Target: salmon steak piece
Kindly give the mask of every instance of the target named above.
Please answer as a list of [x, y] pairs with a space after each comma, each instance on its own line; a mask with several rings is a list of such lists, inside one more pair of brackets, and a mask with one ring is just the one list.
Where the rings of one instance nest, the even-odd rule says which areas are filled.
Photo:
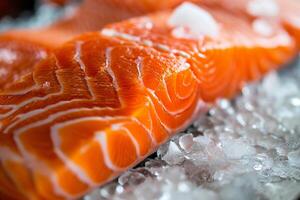
[[31, 72], [0, 93], [0, 156], [1, 160], [0, 171], [0, 198], [25, 199], [75, 199], [81, 197], [93, 188], [101, 186], [137, 164], [157, 149], [159, 145], [167, 141], [170, 137], [189, 126], [195, 117], [206, 112], [209, 104], [222, 97], [233, 97], [246, 82], [259, 79], [270, 70], [274, 70], [291, 59], [296, 53], [295, 43], [286, 31], [276, 24], [270, 24], [274, 31], [271, 35], [258, 34], [252, 27], [252, 21], [246, 17], [233, 15], [222, 10], [200, 7], [186, 2], [172, 11], [166, 11], [109, 25], [100, 31], [81, 35], [64, 44], [36, 65]]
[[276, 21], [280, 22], [297, 41], [298, 49], [300, 48], [300, 1], [294, 0], [234, 0], [236, 1], [228, 0], [191, 0], [191, 1], [203, 4], [209, 6], [222, 8], [231, 12], [234, 13], [244, 14], [257, 19], [253, 26], [261, 27], [265, 27], [265, 32], [268, 32], [270, 28], [266, 25], [266, 21]]
[[180, 0], [164, 0], [154, 4], [153, 1], [145, 0], [127, 0], [123, 1], [117, 0], [85, 0], [71, 16], [67, 16], [50, 26], [36, 29], [23, 29], [11, 30], [0, 34], [0, 90], [7, 88], [11, 83], [32, 71], [33, 65], [47, 56], [50, 52], [75, 36], [88, 31], [99, 31], [104, 25], [157, 10], [173, 7]]

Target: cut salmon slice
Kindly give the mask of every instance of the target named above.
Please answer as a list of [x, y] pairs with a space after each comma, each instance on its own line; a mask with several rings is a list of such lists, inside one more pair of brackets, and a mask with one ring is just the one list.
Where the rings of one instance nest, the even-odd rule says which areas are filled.
[[[207, 111], [207, 103], [221, 97], [233, 97], [245, 82], [258, 79], [269, 71], [273, 70], [293, 57], [296, 52], [294, 43], [287, 33], [275, 24], [273, 34], [268, 36], [257, 34], [252, 28], [251, 21], [243, 16], [237, 17], [220, 10], [201, 8], [191, 4], [184, 4], [172, 12], [164, 12], [111, 25], [98, 32], [82, 35], [58, 48], [53, 55], [41, 61], [34, 69], [32, 73], [22, 79], [22, 84], [17, 82], [0, 94], [1, 123], [0, 146], [1, 160], [11, 161], [17, 167], [5, 169], [5, 174], [21, 195], [20, 199], [28, 198], [57, 199], [79, 198], [92, 188], [102, 185], [138, 163], [174, 134], [188, 126], [198, 114]], [[4, 185], [0, 182], [2, 190], [6, 196], [11, 194], [5, 192], [9, 185]], [[14, 159], [4, 155], [14, 155]]]
[[230, 0], [192, 0], [192, 1], [204, 4], [209, 6], [223, 8], [231, 12], [236, 13], [247, 15], [253, 18], [259, 19], [256, 24], [256, 26], [264, 31], [263, 29], [269, 29], [268, 24], [264, 23], [261, 23], [261, 20], [274, 21], [280, 21], [283, 25], [296, 40], [297, 42], [298, 48], [300, 48], [300, 12], [299, 14], [300, 6], [300, 2], [296, 0], [238, 0], [234, 1]]
[[82, 33], [89, 31], [97, 31], [107, 24], [147, 13], [152, 11], [174, 6], [178, 0], [164, 0], [154, 4], [153, 1], [145, 0], [141, 1], [131, 0], [122, 1], [116, 0], [85, 0], [79, 8], [71, 16], [67, 16], [61, 20], [48, 27], [36, 29], [27, 29], [13, 30], [0, 34], [0, 90], [10, 87], [11, 83], [20, 78], [24, 75], [31, 71], [34, 64], [38, 62], [56, 48], [73, 37]]

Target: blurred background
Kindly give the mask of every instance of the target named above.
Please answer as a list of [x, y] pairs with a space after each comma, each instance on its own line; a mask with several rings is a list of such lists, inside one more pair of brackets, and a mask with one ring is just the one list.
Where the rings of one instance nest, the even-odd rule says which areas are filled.
[[1, 0], [0, 3], [0, 17], [2, 18], [7, 16], [14, 17], [14, 18], [19, 16], [22, 14], [31, 14], [33, 13], [37, 2], [35, 1], [37, 0], [25, 0], [27, 1], [21, 0]]

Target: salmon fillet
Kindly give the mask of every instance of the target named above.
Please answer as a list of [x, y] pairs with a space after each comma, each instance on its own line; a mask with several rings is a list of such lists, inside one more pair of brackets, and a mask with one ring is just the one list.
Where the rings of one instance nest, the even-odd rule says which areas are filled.
[[[50, 52], [75, 36], [88, 31], [99, 31], [104, 25], [132, 17], [141, 15], [149, 12], [175, 6], [179, 0], [164, 0], [154, 4], [153, 1], [145, 0], [142, 1], [130, 0], [121, 1], [117, 0], [85, 0], [74, 13], [57, 22], [50, 26], [37, 29], [27, 29], [11, 30], [0, 35], [0, 91], [10, 86], [10, 84], [21, 77], [31, 71], [33, 66], [42, 59], [46, 57]], [[5, 53], [6, 57], [10, 56], [11, 60], [1, 58], [1, 52]]]
[[296, 0], [238, 0], [234, 1], [230, 0], [192, 0], [192, 1], [214, 7], [222, 8], [230, 11], [230, 12], [242, 14], [250, 16], [250, 17], [262, 19], [274, 21], [280, 21], [283, 25], [296, 40], [299, 48], [300, 48], [300, 1]]
[[[56, 48], [68, 40], [77, 35], [89, 31], [94, 31], [98, 30], [105, 25], [109, 23], [155, 11], [174, 7], [184, 0], [163, 0], [159, 1], [145, 0], [92, 0], [85, 0], [81, 6], [77, 10], [73, 16], [64, 19], [48, 27], [35, 30], [13, 30], [3, 34], [0, 37], [0, 49], [8, 49], [3, 52], [10, 53], [13, 58], [13, 62], [4, 60], [0, 57], [1, 70], [0, 77], [0, 90], [6, 88], [13, 82], [29, 72], [35, 64]], [[272, 21], [279, 16], [285, 27], [297, 41], [300, 48], [300, 18], [298, 11], [300, 8], [300, 3], [294, 0], [274, 0], [278, 3], [280, 11], [278, 16], [272, 17]], [[249, 15], [247, 11], [247, 4], [256, 0], [241, 0], [234, 2], [226, 0], [190, 0], [195, 2], [215, 7], [221, 7], [236, 13]], [[261, 20], [256, 23], [259, 26], [265, 25]], [[265, 1], [273, 1], [271, 0], [262, 0]]]
[[[271, 24], [274, 31], [271, 35], [267, 36], [256, 33], [252, 27], [252, 22], [248, 17], [232, 15], [219, 9], [203, 8], [201, 16], [193, 26], [177, 25], [178, 18], [183, 19], [178, 9], [173, 12], [163, 12], [110, 25], [98, 32], [84, 34], [63, 45], [52, 54], [38, 63], [31, 72], [0, 93], [0, 156], [1, 160], [0, 171], [0, 195], [17, 199], [72, 199], [80, 197], [93, 188], [100, 186], [116, 177], [121, 173], [137, 164], [173, 135], [188, 126], [195, 117], [207, 111], [207, 104], [221, 97], [231, 97], [236, 94], [245, 82], [256, 80], [269, 71], [275, 69], [292, 58], [296, 52], [295, 44], [288, 34], [277, 24]], [[210, 28], [216, 25], [216, 29]]]

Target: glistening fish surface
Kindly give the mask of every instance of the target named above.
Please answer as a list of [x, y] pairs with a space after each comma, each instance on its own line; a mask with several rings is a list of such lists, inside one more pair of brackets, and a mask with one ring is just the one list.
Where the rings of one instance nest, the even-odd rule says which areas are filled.
[[299, 124], [300, 118], [300, 64], [295, 64], [283, 72], [269, 74], [263, 81], [244, 87], [242, 95], [231, 101], [223, 99], [218, 101], [217, 105], [211, 108], [206, 117], [201, 116], [192, 126], [175, 137], [167, 144], [158, 149], [157, 158], [151, 158], [137, 168], [130, 170], [113, 182], [85, 196], [84, 200], [105, 200], [109, 199], [120, 200], [130, 199], [135, 200], [148, 200], [152, 199], [169, 200], [179, 200], [183, 199], [196, 200], [200, 198], [204, 200], [224, 200], [255, 199], [278, 200], [294, 200], [300, 197], [300, 128]]

